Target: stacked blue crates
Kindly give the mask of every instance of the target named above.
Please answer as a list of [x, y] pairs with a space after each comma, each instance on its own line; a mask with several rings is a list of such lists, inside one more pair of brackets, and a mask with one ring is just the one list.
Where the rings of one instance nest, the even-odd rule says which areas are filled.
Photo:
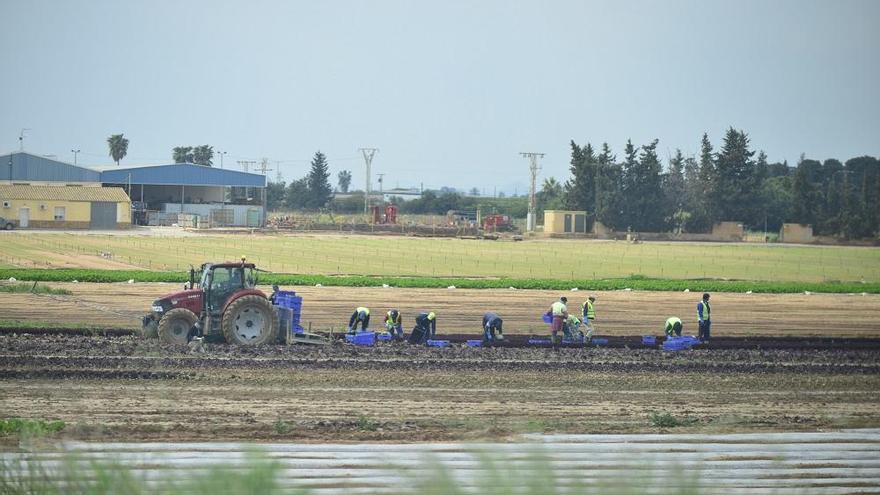
[[275, 294], [275, 304], [282, 307], [290, 309], [292, 313], [289, 330], [297, 334], [305, 332], [301, 324], [302, 297], [296, 295], [295, 291], [277, 291]]

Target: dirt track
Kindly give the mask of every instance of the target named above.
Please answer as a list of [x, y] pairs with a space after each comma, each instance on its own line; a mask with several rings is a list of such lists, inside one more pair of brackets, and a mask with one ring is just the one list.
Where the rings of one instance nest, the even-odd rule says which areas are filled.
[[[397, 307], [404, 313], [406, 331], [412, 326], [412, 318], [418, 311], [431, 310], [438, 313], [438, 333], [478, 333], [482, 314], [493, 309], [504, 318], [505, 333], [514, 334], [547, 334], [547, 327], [539, 317], [555, 299], [562, 295], [569, 297], [572, 309], [579, 307], [588, 292], [559, 292], [555, 291], [304, 287], [294, 287], [298, 294], [304, 297], [303, 322], [316, 330], [343, 329], [354, 306], [365, 305], [373, 309], [373, 327], [379, 326], [386, 308]], [[746, 336], [750, 335], [787, 336], [880, 337], [880, 295], [776, 295], [718, 293], [713, 295], [713, 336]], [[145, 313], [154, 299], [181, 288], [175, 284], [71, 284], [54, 283], [50, 285], [71, 289], [73, 296], [37, 296], [25, 294], [0, 294], [0, 305], [4, 310], [2, 319], [39, 321], [57, 324], [83, 324], [119, 328], [139, 328], [141, 315]], [[677, 314], [685, 323], [685, 334], [696, 334], [695, 306], [700, 294], [671, 292], [598, 292], [596, 333], [606, 335], [628, 335], [659, 334], [666, 317]]]

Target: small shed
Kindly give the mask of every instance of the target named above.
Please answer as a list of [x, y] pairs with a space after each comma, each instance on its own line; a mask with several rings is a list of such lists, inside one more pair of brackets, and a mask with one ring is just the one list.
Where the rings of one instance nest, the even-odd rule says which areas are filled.
[[114, 187], [84, 186], [44, 186], [22, 185], [0, 185], [0, 216], [13, 221], [18, 228], [79, 229], [110, 229], [129, 228], [131, 224], [130, 199], [123, 189]]
[[779, 241], [783, 243], [810, 243], [814, 241], [813, 230], [811, 225], [805, 225], [793, 223], [784, 223], [780, 231]]
[[585, 234], [588, 232], [587, 211], [555, 210], [544, 210], [544, 234]]

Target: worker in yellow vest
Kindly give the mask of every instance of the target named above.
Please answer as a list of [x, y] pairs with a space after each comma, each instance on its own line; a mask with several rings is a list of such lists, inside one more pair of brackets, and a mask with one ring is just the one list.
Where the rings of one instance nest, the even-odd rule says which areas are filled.
[[384, 323], [387, 332], [391, 337], [399, 340], [403, 340], [402, 315], [398, 309], [391, 309], [386, 314]]
[[351, 316], [348, 328], [348, 333], [355, 333], [359, 322], [361, 325], [361, 331], [367, 331], [369, 326], [370, 314], [369, 308], [363, 307], [357, 307]]
[[665, 332], [668, 338], [674, 335], [680, 337], [682, 333], [683, 325], [681, 319], [677, 317], [670, 317], [666, 320], [665, 327]]
[[710, 338], [711, 316], [711, 310], [709, 302], [710, 297], [710, 293], [704, 293], [701, 301], [697, 303], [698, 322], [699, 328], [698, 337], [701, 342], [709, 342]]
[[592, 336], [594, 328], [593, 327], [595, 316], [594, 303], [596, 299], [594, 296], [589, 296], [583, 305], [583, 324], [586, 329], [585, 337], [589, 341]]

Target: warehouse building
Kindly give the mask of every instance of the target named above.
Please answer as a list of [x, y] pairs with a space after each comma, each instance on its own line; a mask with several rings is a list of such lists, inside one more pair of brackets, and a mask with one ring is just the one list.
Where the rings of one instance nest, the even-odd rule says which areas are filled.
[[24, 152], [16, 152], [0, 156], [0, 184], [44, 185], [59, 186], [101, 186], [100, 172], [61, 161]]
[[105, 168], [101, 173], [101, 182], [106, 186], [125, 187], [135, 204], [136, 224], [166, 224], [170, 222], [190, 226], [209, 226], [213, 227], [234, 226], [260, 227], [265, 219], [264, 209], [266, 177], [262, 175], [190, 164], [173, 164], [168, 165], [121, 168]]
[[65, 187], [38, 185], [5, 185], [0, 185], [0, 217], [13, 221], [18, 228], [91, 229], [112, 229], [129, 228], [131, 224], [130, 200], [123, 189], [110, 187]]
[[[266, 177], [262, 175], [189, 164], [174, 164], [154, 166], [120, 167], [105, 167], [101, 170], [87, 168], [24, 152], [16, 152], [0, 156], [0, 184], [19, 186], [39, 186], [71, 188], [122, 188], [129, 197], [130, 224], [203, 226], [207, 227], [234, 226], [258, 227], [264, 224]], [[48, 201], [54, 195], [60, 201], [72, 196], [59, 190], [21, 192], [22, 197], [38, 195], [43, 198], [35, 201]], [[33, 210], [28, 207], [28, 225], [35, 226], [35, 222], [49, 221], [41, 216], [38, 221]], [[0, 216], [18, 218], [19, 212], [10, 206]], [[90, 218], [84, 220], [79, 216], [75, 223], [83, 228], [88, 228], [83, 222], [92, 223]], [[100, 196], [98, 191], [89, 191], [88, 198]]]

